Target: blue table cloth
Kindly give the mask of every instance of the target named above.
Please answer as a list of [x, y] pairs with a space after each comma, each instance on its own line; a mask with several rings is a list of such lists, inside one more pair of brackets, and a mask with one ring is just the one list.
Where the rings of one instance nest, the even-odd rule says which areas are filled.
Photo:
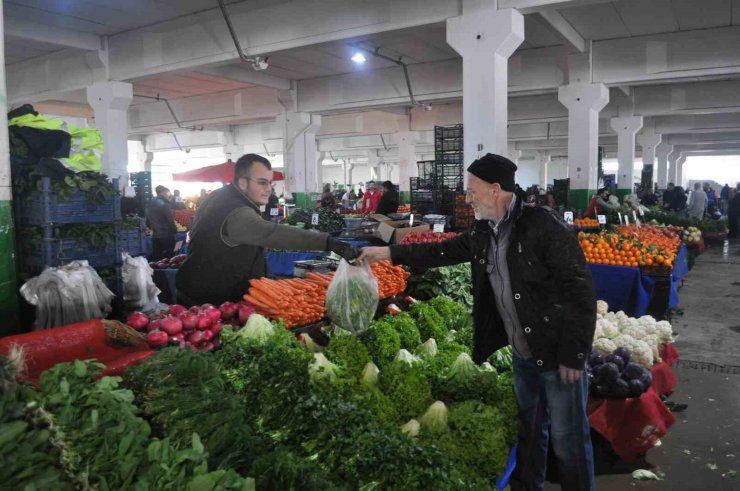
[[592, 275], [597, 298], [607, 302], [611, 311], [623, 311], [629, 315], [638, 317], [646, 314], [656, 281], [646, 281], [638, 267], [628, 267], [597, 264], [589, 264]]

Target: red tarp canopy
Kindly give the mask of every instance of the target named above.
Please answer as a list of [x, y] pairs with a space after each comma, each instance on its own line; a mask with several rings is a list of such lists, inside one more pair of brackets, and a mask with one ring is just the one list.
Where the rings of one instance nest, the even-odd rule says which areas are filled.
[[[200, 168], [185, 172], [173, 174], [173, 181], [190, 182], [219, 182], [228, 183], [233, 180], [234, 170], [234, 163], [230, 160], [224, 163]], [[273, 171], [273, 181], [282, 181], [284, 177], [282, 173], [277, 171]]]

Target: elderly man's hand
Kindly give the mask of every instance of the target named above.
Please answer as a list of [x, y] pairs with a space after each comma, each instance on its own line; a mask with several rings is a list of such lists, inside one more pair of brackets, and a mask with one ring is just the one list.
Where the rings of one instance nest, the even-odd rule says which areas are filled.
[[366, 261], [369, 263], [373, 263], [378, 261], [387, 260], [391, 260], [390, 247], [366, 247], [361, 249], [361, 253], [358, 259], [359, 262]]
[[575, 369], [560, 365], [559, 369], [561, 380], [564, 383], [572, 384], [578, 381], [582, 375], [583, 370]]

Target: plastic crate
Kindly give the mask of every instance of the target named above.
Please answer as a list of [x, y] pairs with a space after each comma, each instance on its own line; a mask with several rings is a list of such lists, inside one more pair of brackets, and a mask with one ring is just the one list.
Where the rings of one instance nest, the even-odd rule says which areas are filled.
[[435, 161], [430, 160], [430, 161], [417, 161], [418, 173], [418, 179], [430, 179], [434, 176], [434, 171]]
[[91, 267], [111, 266], [117, 263], [119, 255], [116, 243], [101, 249], [92, 248], [87, 241], [78, 239], [45, 239], [32, 243], [26, 244], [23, 251], [19, 254], [22, 271], [30, 273], [39, 273], [47, 267], [57, 267], [75, 260], [87, 260]]
[[411, 192], [421, 190], [425, 190], [432, 191], [435, 187], [433, 179], [410, 178], [410, 188]]
[[[30, 196], [19, 196], [14, 201], [16, 208], [16, 216], [19, 224], [43, 226], [54, 223], [62, 224], [98, 222], [110, 222], [120, 219], [120, 196], [116, 195], [110, 200], [100, 204], [92, 203], [83, 192], [74, 193], [65, 201], [59, 200], [56, 193], [51, 191], [51, 182], [49, 178], [43, 178], [43, 190], [30, 193]], [[117, 189], [117, 179], [113, 179], [113, 186]]]
[[132, 257], [144, 254], [146, 253], [145, 244], [145, 231], [140, 227], [139, 229], [125, 229], [121, 230], [119, 238], [119, 248], [121, 253], [126, 252]]
[[435, 140], [446, 139], [463, 139], [463, 125], [452, 125], [450, 126], [435, 126], [434, 130], [435, 134]]

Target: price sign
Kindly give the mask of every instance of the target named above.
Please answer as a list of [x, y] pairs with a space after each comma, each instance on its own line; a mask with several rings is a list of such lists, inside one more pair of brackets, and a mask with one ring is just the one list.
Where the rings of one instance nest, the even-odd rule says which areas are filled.
[[313, 213], [311, 219], [311, 224], [314, 225], [318, 225], [319, 221], [319, 214], [317, 213]]
[[270, 211], [270, 216], [278, 216], [279, 214], [279, 209], [277, 208], [271, 208]]
[[640, 208], [638, 208], [639, 213], [641, 217], [644, 217], [644, 212], [641, 206]]
[[623, 224], [623, 218], [621, 212], [618, 212], [619, 219], [620, 225]]
[[409, 227], [413, 227], [414, 219], [414, 214], [410, 214], [409, 221]]
[[444, 231], [444, 224], [439, 223], [435, 223], [433, 227], [433, 232], [438, 233], [443, 233]]
[[597, 215], [598, 222], [600, 225], [604, 225], [607, 223], [605, 215]]
[[566, 211], [564, 214], [564, 218], [565, 222], [569, 224], [573, 224], [574, 220], [574, 216], [572, 211]]

